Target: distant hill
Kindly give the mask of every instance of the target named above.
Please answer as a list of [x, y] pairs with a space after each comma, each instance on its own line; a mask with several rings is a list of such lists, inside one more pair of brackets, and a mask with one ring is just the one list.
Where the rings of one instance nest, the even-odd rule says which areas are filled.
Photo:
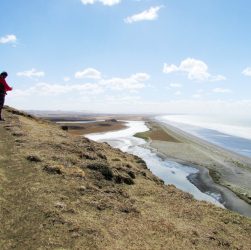
[[0, 123], [0, 219], [1, 223], [0, 236], [0, 249], [134, 249], [250, 249], [251, 243], [251, 220], [227, 210], [219, 208], [204, 201], [197, 201], [189, 194], [179, 190], [172, 185], [168, 186], [164, 185], [162, 180], [153, 175], [147, 167], [144, 161], [138, 157], [112, 148], [107, 143], [98, 143], [82, 137], [73, 137], [54, 123], [27, 114], [8, 107], [3, 113], [7, 121]]

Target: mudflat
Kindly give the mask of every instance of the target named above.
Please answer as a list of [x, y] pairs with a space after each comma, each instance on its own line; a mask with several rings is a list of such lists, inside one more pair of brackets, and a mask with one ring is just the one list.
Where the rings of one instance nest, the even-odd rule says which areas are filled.
[[[50, 120], [55, 121], [60, 121], [59, 125], [70, 133], [70, 134], [75, 136], [84, 135], [91, 133], [100, 133], [112, 131], [115, 131], [127, 128], [126, 123], [126, 121], [131, 120], [143, 120], [144, 118], [143, 116], [137, 115], [118, 115], [106, 116], [101, 115], [97, 116], [85, 116], [83, 121], [87, 122], [85, 123], [81, 123], [81, 119], [83, 119], [83, 117], [78, 117], [78, 119], [75, 116], [74, 119], [71, 117], [63, 117], [61, 121], [59, 117], [50, 117]], [[78, 121], [73, 121], [77, 119]], [[72, 120], [73, 122], [70, 121]]]
[[119, 121], [95, 121], [97, 122], [83, 123], [85, 124], [77, 123], [60, 123], [60, 126], [64, 129], [68, 131], [71, 135], [80, 136], [78, 135], [83, 135], [91, 133], [100, 133], [104, 132], [113, 131], [124, 129], [126, 128], [125, 122]]
[[[141, 134], [140, 137], [148, 137], [150, 140], [150, 146], [156, 149], [161, 154], [168, 158], [184, 164], [192, 165], [200, 170], [200, 176], [197, 176], [197, 180], [191, 176], [191, 181], [201, 189], [206, 188], [205, 185], [211, 190], [217, 190], [221, 192], [225, 198], [226, 206], [235, 210], [238, 206], [241, 211], [245, 213], [245, 211], [251, 216], [251, 165], [251, 159], [247, 157], [239, 155], [212, 144], [185, 132], [173, 126], [157, 122], [155, 120], [151, 120], [147, 122], [147, 124], [151, 130], [146, 134]], [[161, 134], [163, 135], [156, 139], [156, 134]], [[211, 176], [214, 181], [209, 181]], [[240, 197], [243, 201], [237, 198]], [[231, 194], [232, 191], [235, 195]]]

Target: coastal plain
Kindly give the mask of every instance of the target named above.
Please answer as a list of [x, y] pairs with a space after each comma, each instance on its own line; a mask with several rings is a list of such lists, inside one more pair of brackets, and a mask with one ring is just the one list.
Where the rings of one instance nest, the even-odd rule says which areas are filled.
[[149, 131], [137, 134], [137, 136], [148, 140], [150, 147], [156, 149], [159, 155], [183, 164], [193, 166], [199, 170], [199, 174], [191, 177], [190, 181], [194, 183], [202, 191], [206, 191], [220, 193], [222, 197], [225, 206], [230, 209], [234, 210], [251, 217], [251, 163], [251, 159], [247, 157], [239, 155], [233, 152], [227, 150], [187, 133], [173, 126], [153, 120], [147, 120], [147, 124], [150, 130]]

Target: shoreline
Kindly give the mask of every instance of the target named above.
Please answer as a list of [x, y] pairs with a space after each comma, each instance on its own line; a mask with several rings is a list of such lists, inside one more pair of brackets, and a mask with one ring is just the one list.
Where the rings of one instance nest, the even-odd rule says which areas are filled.
[[[171, 141], [165, 140], [166, 141], [156, 140], [151, 138], [151, 133], [146, 134], [150, 140], [148, 143], [148, 147], [156, 150], [159, 156], [172, 160], [184, 165], [189, 165], [197, 169], [199, 172], [188, 177], [188, 180], [198, 188], [201, 192], [217, 193], [221, 195], [221, 202], [226, 208], [249, 217], [251, 217], [250, 192], [251, 188], [246, 183], [251, 175], [250, 169], [247, 168], [251, 165], [251, 160], [207, 142], [170, 125], [164, 124], [155, 120], [146, 120], [146, 124], [152, 133], [156, 135], [156, 129], [166, 134], [172, 139]], [[237, 180], [241, 177], [237, 176], [239, 172], [245, 172], [248, 176], [245, 175], [246, 179], [243, 184], [243, 180]], [[234, 178], [235, 182], [231, 182]], [[243, 195], [244, 191], [247, 195]]]
[[[201, 139], [189, 134], [174, 127], [157, 121], [156, 120], [142, 119], [149, 128], [149, 131], [137, 134], [136, 136], [146, 140], [150, 138], [150, 141], [144, 146], [151, 150], [155, 151], [160, 157], [177, 162], [183, 165], [187, 165], [197, 169], [198, 173], [189, 175], [187, 179], [203, 193], [211, 193], [213, 197], [220, 195], [220, 200], [217, 196], [218, 201], [223, 204], [226, 208], [246, 216], [251, 217], [251, 207], [239, 193], [234, 192], [230, 188], [226, 187], [219, 177], [219, 173], [216, 170], [220, 163], [210, 161], [209, 163], [202, 158], [198, 157], [198, 153], [202, 153], [201, 148], [206, 148], [207, 154], [214, 154], [211, 152], [219, 151], [223, 152], [229, 156], [234, 157], [239, 159], [241, 156], [218, 147]], [[119, 122], [122, 126], [115, 129], [111, 126], [106, 127], [105, 132], [101, 126], [96, 127], [99, 121], [89, 124], [92, 132], [99, 133], [120, 130], [126, 125]], [[191, 149], [190, 147], [196, 145], [197, 143], [200, 149], [196, 148]], [[83, 130], [80, 128], [78, 135], [83, 134]], [[180, 152], [184, 153], [187, 151], [182, 158], [179, 154]], [[156, 132], [156, 124], [158, 128]], [[227, 158], [224, 154], [223, 158]], [[69, 131], [71, 135], [73, 133]], [[91, 128], [93, 125], [94, 129]], [[214, 168], [210, 167], [214, 166]]]

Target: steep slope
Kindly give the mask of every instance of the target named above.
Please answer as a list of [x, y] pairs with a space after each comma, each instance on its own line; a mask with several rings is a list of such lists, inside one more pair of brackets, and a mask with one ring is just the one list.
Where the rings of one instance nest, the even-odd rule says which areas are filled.
[[0, 249], [140, 249], [251, 249], [251, 220], [224, 209], [218, 208], [205, 202], [196, 201], [189, 194], [179, 191], [173, 186], [166, 186], [148, 170], [144, 162], [139, 158], [112, 148], [107, 144], [100, 144], [84, 138], [73, 138], [54, 124], [33, 117], [13, 109], [8, 108], [5, 112], [6, 121], [0, 124], [0, 217], [1, 221], [0, 242]]

